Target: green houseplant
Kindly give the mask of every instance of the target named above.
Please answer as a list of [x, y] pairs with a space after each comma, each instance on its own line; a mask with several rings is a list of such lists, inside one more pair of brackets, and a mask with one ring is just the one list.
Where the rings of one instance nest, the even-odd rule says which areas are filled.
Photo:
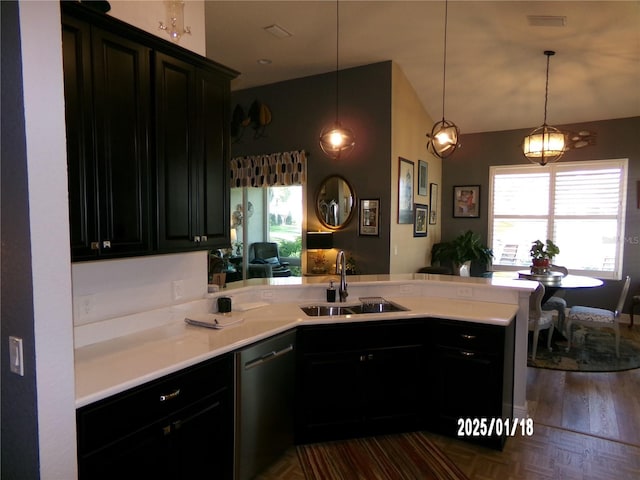
[[545, 243], [538, 239], [532, 243], [530, 250], [530, 255], [532, 259], [532, 273], [542, 274], [548, 272], [552, 259], [560, 253], [559, 247], [551, 240], [547, 239]]
[[462, 275], [468, 275], [460, 268], [466, 265], [468, 273], [468, 268], [471, 261], [477, 261], [486, 265], [490, 264], [493, 258], [493, 251], [483, 244], [478, 234], [469, 230], [450, 241], [437, 244], [432, 248], [432, 261], [445, 262], [453, 262], [454, 270]]

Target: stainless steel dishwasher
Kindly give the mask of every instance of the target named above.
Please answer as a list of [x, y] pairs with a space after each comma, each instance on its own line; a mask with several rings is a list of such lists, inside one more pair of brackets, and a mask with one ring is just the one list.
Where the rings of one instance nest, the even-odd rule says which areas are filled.
[[295, 349], [296, 335], [293, 331], [276, 336], [253, 345], [235, 354], [236, 381], [235, 422], [235, 451], [234, 474], [235, 480], [250, 480], [280, 457], [285, 450], [293, 445]]

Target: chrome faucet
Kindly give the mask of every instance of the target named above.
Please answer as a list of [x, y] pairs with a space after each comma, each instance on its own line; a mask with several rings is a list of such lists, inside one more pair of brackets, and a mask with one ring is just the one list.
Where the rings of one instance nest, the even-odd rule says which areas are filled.
[[345, 302], [348, 295], [346, 277], [346, 265], [345, 254], [343, 250], [340, 250], [336, 257], [336, 274], [340, 274], [340, 283], [338, 293], [340, 302]]

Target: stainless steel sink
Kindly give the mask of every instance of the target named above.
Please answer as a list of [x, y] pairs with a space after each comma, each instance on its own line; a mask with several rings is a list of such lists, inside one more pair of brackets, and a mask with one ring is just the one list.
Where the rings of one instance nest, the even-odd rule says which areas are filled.
[[300, 307], [307, 316], [326, 316], [351, 315], [373, 313], [383, 313], [403, 311], [407, 311], [408, 309], [394, 303], [386, 301], [372, 303], [368, 302], [357, 305], [344, 306], [336, 305], [320, 305], [302, 306]]
[[309, 306], [300, 307], [306, 315], [311, 316], [326, 316], [345, 315], [358, 313], [353, 310], [354, 308], [358, 308], [359, 306], [350, 307], [340, 306], [313, 305]]

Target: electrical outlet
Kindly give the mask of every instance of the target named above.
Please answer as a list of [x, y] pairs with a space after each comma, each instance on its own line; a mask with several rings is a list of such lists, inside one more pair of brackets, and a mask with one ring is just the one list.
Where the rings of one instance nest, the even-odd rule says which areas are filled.
[[83, 317], [88, 317], [92, 315], [94, 311], [94, 295], [85, 295], [80, 299], [81, 305], [81, 312]]
[[184, 281], [182, 280], [174, 280], [172, 286], [173, 284], [173, 300], [176, 301], [182, 299], [184, 295]]
[[458, 287], [456, 292], [458, 297], [460, 297], [469, 298], [473, 296], [473, 293], [472, 288], [468, 287]]

